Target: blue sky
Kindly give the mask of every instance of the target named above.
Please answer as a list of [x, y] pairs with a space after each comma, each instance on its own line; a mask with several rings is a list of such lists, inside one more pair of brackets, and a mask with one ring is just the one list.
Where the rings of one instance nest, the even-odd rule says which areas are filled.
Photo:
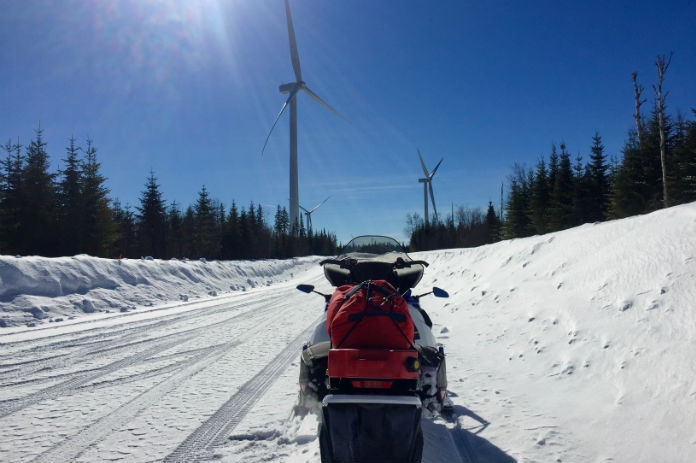
[[[429, 168], [445, 158], [432, 183], [439, 212], [449, 212], [453, 206], [485, 208], [490, 200], [499, 205], [501, 183], [506, 183], [515, 162], [531, 167], [556, 144], [565, 143], [570, 153], [587, 158], [595, 131], [601, 133], [608, 155], [618, 157], [633, 123], [632, 72], [637, 70], [649, 111], [654, 100], [655, 56], [675, 52], [665, 83], [669, 113], [690, 115], [696, 104], [696, 3], [692, 1], [540, 1], [290, 0], [303, 75], [308, 87], [360, 128], [348, 124], [303, 94], [298, 97], [300, 204], [308, 208], [331, 196], [313, 216], [314, 227], [334, 231], [342, 242], [358, 234], [377, 233], [403, 237], [407, 213], [423, 213], [422, 173], [416, 150], [420, 149]], [[60, 168], [68, 138], [93, 138], [111, 196], [134, 208], [152, 169], [166, 201], [193, 205], [202, 187], [225, 205], [261, 203], [271, 219], [277, 205], [288, 206], [288, 114], [279, 122], [263, 155], [260, 148], [285, 98], [277, 86], [293, 81], [283, 0], [177, 0], [65, 1], [3, 0], [0, 25], [0, 138], [28, 144], [40, 123], [53, 163]]]

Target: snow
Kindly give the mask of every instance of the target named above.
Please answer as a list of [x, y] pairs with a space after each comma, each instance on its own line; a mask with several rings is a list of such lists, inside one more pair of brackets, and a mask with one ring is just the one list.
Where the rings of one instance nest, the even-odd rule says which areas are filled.
[[[319, 462], [316, 417], [291, 417], [296, 394], [299, 349], [322, 313], [322, 298], [293, 290], [298, 283], [311, 283], [324, 292], [331, 291], [316, 257], [279, 261], [221, 262], [99, 259], [85, 256], [55, 259], [0, 256], [0, 315], [6, 327], [0, 329], [0, 461], [45, 461], [264, 461]], [[689, 461], [696, 459], [696, 312], [696, 206], [695, 202], [646, 215], [475, 248], [416, 253], [411, 256], [431, 263], [415, 293], [439, 286], [450, 292], [449, 300], [426, 296], [421, 301], [435, 323], [434, 333], [446, 348], [450, 391], [457, 415], [456, 423], [428, 417], [422, 422], [426, 441], [423, 461], [516, 461], [520, 462]]]

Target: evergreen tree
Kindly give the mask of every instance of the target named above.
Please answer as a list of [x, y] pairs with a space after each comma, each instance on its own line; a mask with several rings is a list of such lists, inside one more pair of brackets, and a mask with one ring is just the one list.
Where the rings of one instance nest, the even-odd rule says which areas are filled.
[[183, 251], [183, 257], [199, 257], [196, 238], [196, 217], [195, 212], [192, 206], [188, 206], [183, 216], [182, 225]]
[[[674, 142], [674, 147], [672, 151], [673, 157], [673, 166], [671, 169], [674, 173], [675, 178], [673, 187], [672, 200], [679, 204], [694, 201], [696, 200], [696, 121], [684, 121], [680, 116], [677, 126], [677, 131]], [[696, 117], [696, 108], [692, 112]]]
[[529, 175], [520, 166], [515, 165], [515, 176], [511, 179], [506, 210], [506, 220], [504, 226], [504, 237], [508, 239], [518, 237], [530, 236], [532, 233], [531, 221], [528, 214], [529, 208], [531, 187], [528, 182]]
[[548, 176], [544, 159], [543, 158], [538, 162], [532, 186], [530, 200], [530, 208], [529, 215], [531, 219], [531, 224], [536, 234], [544, 234], [548, 230], [550, 199], [550, 189]]
[[177, 202], [173, 201], [170, 205], [167, 215], [167, 257], [171, 258], [172, 257], [180, 258], [184, 256], [183, 218]]
[[581, 155], [577, 155], [573, 169], [573, 190], [572, 195], [573, 223], [570, 225], [573, 226], [592, 221], [591, 217], [592, 203], [591, 199], [592, 191], [592, 184], [590, 176], [590, 171], [588, 165], [583, 166]]
[[65, 167], [61, 172], [62, 178], [58, 185], [58, 191], [60, 234], [60, 253], [64, 255], [74, 255], [84, 251], [82, 246], [83, 240], [81, 223], [83, 216], [82, 171], [78, 154], [80, 148], [75, 145], [75, 138], [71, 137], [66, 151], [68, 156], [63, 160]]
[[489, 205], [487, 211], [486, 218], [487, 234], [488, 234], [486, 242], [491, 244], [500, 240], [501, 223], [496, 213], [492, 202], [489, 200]]
[[14, 254], [18, 252], [20, 242], [21, 206], [21, 197], [23, 181], [22, 173], [24, 168], [25, 159], [22, 153], [22, 145], [18, 142], [13, 145], [10, 139], [4, 147], [8, 157], [3, 162], [3, 170], [0, 200], [0, 254]]
[[122, 257], [128, 257], [133, 258], [138, 256], [138, 247], [136, 233], [136, 224], [135, 215], [128, 205], [122, 209], [120, 201], [115, 200], [113, 204], [112, 214], [115, 231], [112, 247], [112, 255]]
[[623, 160], [617, 167], [611, 189], [611, 197], [610, 216], [613, 218], [621, 218], [643, 213], [646, 209], [647, 202], [646, 193], [647, 187], [642, 160], [641, 153], [636, 136], [634, 133], [625, 145], [623, 149]]
[[216, 219], [217, 209], [210, 198], [207, 190], [204, 185], [200, 192], [194, 208], [195, 216], [194, 239], [194, 247], [197, 257], [204, 257], [210, 259], [216, 258], [218, 255], [220, 238], [217, 229]]
[[223, 259], [237, 259], [240, 257], [241, 241], [239, 214], [235, 201], [233, 201], [227, 217], [225, 231], [222, 240], [222, 251]]
[[290, 222], [289, 216], [287, 209], [278, 205], [275, 216], [274, 225], [274, 236], [273, 234], [274, 246], [273, 257], [280, 258], [286, 258], [291, 256], [291, 242], [289, 222]]
[[608, 216], [610, 199], [610, 184], [608, 176], [608, 166], [601, 137], [597, 131], [593, 138], [593, 143], [591, 148], [591, 152], [589, 168], [590, 185], [591, 187], [588, 192], [591, 209], [588, 220], [594, 222], [605, 220]]
[[56, 212], [57, 198], [55, 180], [56, 175], [49, 172], [50, 164], [45, 142], [42, 137], [42, 129], [37, 129], [35, 139], [31, 141], [26, 154], [26, 161], [22, 174], [22, 186], [20, 192], [21, 201], [20, 206], [20, 218], [18, 239], [19, 243], [17, 251], [21, 254], [36, 254], [44, 256], [54, 256], [58, 255], [57, 244], [59, 239], [56, 235], [57, 223], [57, 216]]
[[137, 222], [137, 235], [140, 248], [142, 254], [158, 258], [164, 258], [167, 247], [166, 242], [167, 216], [163, 199], [157, 182], [152, 170], [145, 186], [145, 191], [141, 192], [139, 211]]
[[105, 186], [106, 179], [100, 172], [101, 165], [97, 160], [96, 154], [97, 150], [88, 138], [84, 161], [82, 165], [82, 200], [83, 214], [81, 222], [83, 240], [81, 252], [85, 252], [91, 255], [105, 257], [109, 256], [110, 246], [114, 238], [114, 230], [112, 220], [112, 212], [110, 208], [110, 201], [107, 195], [109, 191]]
[[550, 224], [550, 231], [555, 231], [564, 229], [574, 225], [575, 221], [574, 213], [572, 205], [573, 187], [574, 184], [569, 152], [567, 152], [564, 144], [560, 144], [561, 152], [559, 157], [558, 170], [554, 180], [551, 193]]
[[287, 210], [279, 205], [278, 204], [277, 209], [275, 216], [274, 227], [274, 232], [277, 236], [281, 236], [289, 234], [289, 216]]
[[552, 191], [556, 182], [556, 179], [558, 175], [559, 165], [559, 157], [557, 151], [557, 147], [553, 143], [551, 152], [549, 157], [548, 178], [549, 191]]

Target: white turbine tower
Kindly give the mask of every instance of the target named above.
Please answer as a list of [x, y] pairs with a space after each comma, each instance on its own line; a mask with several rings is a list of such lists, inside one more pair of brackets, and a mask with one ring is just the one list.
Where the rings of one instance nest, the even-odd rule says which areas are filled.
[[425, 178], [418, 179], [419, 183], [423, 183], [424, 187], [424, 220], [427, 227], [428, 221], [428, 190], [433, 205], [435, 221], [437, 221], [437, 212], [432, 185], [432, 179], [440, 165], [443, 159], [440, 160], [434, 169], [430, 173], [426, 167], [419, 150], [417, 150], [420, 161], [425, 177]]
[[307, 229], [311, 231], [312, 227], [311, 214], [314, 212], [321, 206], [330, 198], [328, 196], [327, 198], [318, 204], [314, 206], [311, 210], [308, 210], [300, 205], [299, 204], [299, 208], [303, 210], [305, 212], [306, 218]]
[[349, 123], [351, 122], [335, 110], [307, 87], [302, 77], [294, 30], [288, 0], [285, 0], [285, 5], [289, 39], [291, 60], [296, 80], [297, 81], [280, 85], [279, 89], [282, 94], [290, 94], [282, 106], [270, 130], [263, 147], [262, 154], [273, 130], [287, 106], [290, 106], [290, 172], [289, 176], [290, 190], [289, 199], [290, 225], [292, 230], [299, 222], [299, 198], [298, 175], [297, 142], [297, 93], [301, 90], [305, 92], [316, 101]]

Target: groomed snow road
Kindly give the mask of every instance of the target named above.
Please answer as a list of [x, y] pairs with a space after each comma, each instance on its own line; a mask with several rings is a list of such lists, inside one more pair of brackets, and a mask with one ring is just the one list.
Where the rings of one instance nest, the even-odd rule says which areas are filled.
[[[311, 415], [302, 419], [290, 416], [297, 389], [297, 362], [300, 349], [321, 314], [321, 298], [294, 290], [299, 280], [165, 308], [131, 312], [100, 319], [91, 318], [32, 330], [30, 335], [21, 331], [0, 337], [0, 432], [4, 437], [0, 445], [0, 461], [16, 462], [90, 462], [119, 461], [135, 462], [252, 461], [319, 461], [316, 418]], [[424, 419], [425, 448], [423, 461], [467, 461], [476, 459], [471, 440], [475, 435], [449, 422]], [[322, 275], [311, 271], [301, 281], [318, 284]]]

